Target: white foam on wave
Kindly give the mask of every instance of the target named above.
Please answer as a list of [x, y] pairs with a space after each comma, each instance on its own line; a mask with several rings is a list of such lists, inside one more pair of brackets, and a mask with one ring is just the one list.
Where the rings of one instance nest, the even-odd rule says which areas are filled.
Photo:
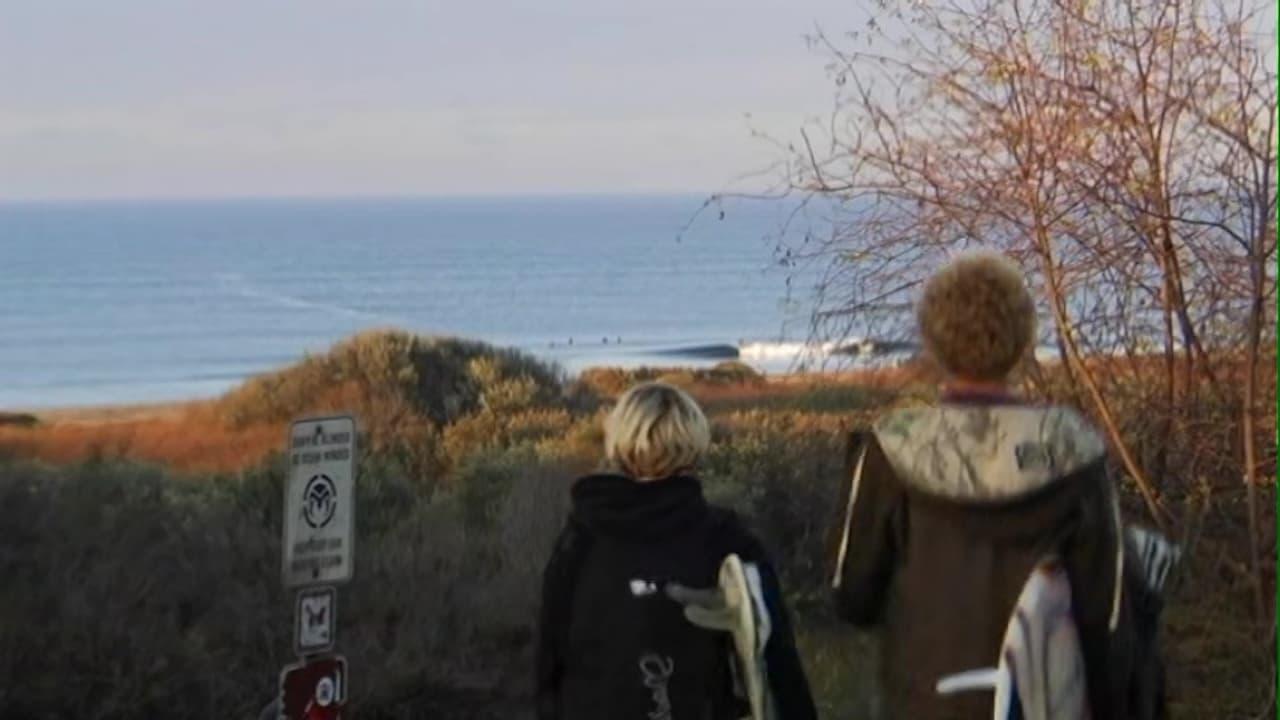
[[[813, 342], [786, 341], [772, 342], [762, 341], [744, 342], [739, 345], [740, 361], [766, 371], [780, 371], [810, 368], [862, 368], [871, 369], [897, 366], [917, 356], [917, 348], [903, 343], [884, 343], [863, 339], [849, 339], [841, 341]], [[1034, 351], [1036, 361], [1051, 364], [1061, 361], [1060, 349], [1051, 345], [1037, 345]], [[1122, 352], [1116, 348], [1108, 353], [1090, 353], [1094, 355], [1118, 355]]]
[[864, 368], [896, 366], [914, 356], [914, 351], [897, 347], [887, 347], [870, 340], [853, 338], [837, 341], [808, 342], [790, 341], [766, 342], [745, 342], [739, 345], [740, 360], [763, 370], [788, 370], [810, 368], [829, 368], [835, 366], [854, 366]]
[[809, 343], [801, 342], [787, 342], [748, 342], [739, 346], [739, 357], [745, 361], [767, 361], [804, 358], [815, 359], [829, 357], [842, 347], [844, 343], [832, 342]]

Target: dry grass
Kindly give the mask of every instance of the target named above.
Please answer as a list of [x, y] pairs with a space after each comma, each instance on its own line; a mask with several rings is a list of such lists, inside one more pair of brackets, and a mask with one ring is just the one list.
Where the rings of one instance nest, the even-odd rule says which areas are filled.
[[77, 423], [96, 424], [106, 422], [131, 421], [174, 418], [197, 406], [204, 404], [201, 400], [193, 402], [182, 402], [124, 405], [71, 407], [34, 411], [28, 413], [47, 423]]
[[234, 472], [254, 467], [282, 446], [286, 432], [284, 424], [261, 424], [240, 428], [229, 428], [223, 425], [204, 421], [201, 412], [166, 418], [89, 422], [82, 419], [44, 423], [31, 428], [0, 427], [0, 451], [9, 456], [58, 464], [70, 464], [93, 460], [132, 460], [163, 465], [183, 473], [211, 473]]
[[[400, 335], [366, 334], [337, 346], [330, 355], [313, 358], [296, 367], [265, 375], [215, 400], [158, 405], [77, 408], [42, 412], [35, 425], [0, 425], [0, 455], [63, 464], [97, 460], [132, 460], [160, 464], [182, 473], [223, 473], [250, 470], [283, 446], [289, 418], [310, 413], [351, 412], [360, 418], [361, 428], [381, 448], [393, 447], [408, 425], [427, 423], [429, 413], [397, 379], [390, 392], [368, 378], [376, 373], [359, 365], [358, 356], [371, 354], [367, 347], [401, 340]], [[574, 389], [609, 399], [637, 381], [661, 378], [686, 386], [712, 416], [747, 410], [785, 410], [842, 414], [886, 402], [895, 388], [924, 376], [911, 368], [824, 375], [787, 375], [766, 379], [738, 363], [726, 363], [709, 370], [694, 371], [672, 368], [597, 368], [586, 371], [564, 399], [571, 406]], [[551, 376], [544, 371], [536, 380], [511, 380], [509, 371], [497, 364], [470, 369], [489, 384], [471, 388], [476, 379], [452, 377], [456, 395], [439, 397], [435, 406], [450, 428], [443, 452], [459, 459], [466, 449], [500, 437], [499, 425], [518, 439], [564, 434], [573, 423], [569, 410], [544, 388]], [[498, 391], [487, 394], [508, 405], [493, 415], [475, 414], [486, 388]], [[401, 368], [384, 359], [381, 379], [398, 377], [414, 363], [406, 349]], [[467, 349], [467, 363], [486, 351]], [[449, 370], [458, 376], [470, 373], [464, 362], [462, 371]], [[436, 370], [430, 376], [440, 378], [446, 373]]]

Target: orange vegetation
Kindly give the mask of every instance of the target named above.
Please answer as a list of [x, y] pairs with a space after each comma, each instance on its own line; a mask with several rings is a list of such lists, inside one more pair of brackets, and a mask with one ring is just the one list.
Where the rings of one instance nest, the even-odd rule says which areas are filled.
[[[244, 403], [229, 395], [221, 399], [164, 406], [99, 408], [41, 412], [38, 424], [0, 423], [0, 455], [58, 463], [78, 462], [90, 459], [127, 459], [164, 465], [177, 471], [195, 473], [235, 472], [252, 468], [285, 444], [287, 420], [284, 412], [258, 412], [246, 418], [243, 407], [260, 408], [261, 402]], [[583, 375], [594, 391], [607, 398], [621, 388], [651, 375], [687, 387], [714, 417], [750, 410], [798, 410], [823, 414], [862, 404], [851, 402], [857, 393], [870, 394], [929, 384], [939, 379], [926, 363], [910, 363], [900, 367], [835, 373], [779, 375], [765, 378], [758, 375], [684, 371], [669, 369], [638, 373], [609, 368], [592, 369]], [[398, 403], [385, 396], [370, 396], [358, 383], [350, 380], [309, 395], [314, 410], [348, 410], [367, 422], [370, 431], [402, 432], [407, 417]], [[1137, 373], [1148, 384], [1163, 370], [1158, 358], [1092, 358], [1089, 366], [1107, 380]], [[1263, 396], [1274, 397], [1274, 378], [1262, 373]], [[1238, 381], [1239, 367], [1233, 367], [1230, 380]], [[1051, 363], [1043, 368], [1053, 375], [1058, 371]]]
[[[126, 459], [164, 465], [176, 471], [195, 473], [237, 472], [257, 466], [268, 455], [283, 448], [287, 432], [287, 419], [260, 416], [247, 422], [236, 414], [236, 405], [225, 398], [170, 406], [102, 408], [42, 412], [36, 426], [0, 425], [0, 455], [59, 464], [95, 459]], [[777, 402], [782, 410], [788, 402], [811, 395], [881, 389], [901, 385], [915, 376], [909, 370], [889, 370], [846, 374], [780, 376], [764, 381], [758, 379], [709, 382], [693, 379], [685, 385], [714, 414], [748, 409]], [[353, 383], [341, 383], [321, 397], [312, 397], [318, 408], [350, 411], [369, 423], [375, 420], [376, 410]]]
[[259, 424], [236, 430], [221, 422], [203, 406], [195, 406], [183, 412], [152, 417], [95, 420], [75, 419], [45, 421], [33, 427], [0, 426], [0, 453], [13, 457], [30, 458], [52, 463], [78, 462], [92, 458], [111, 459], [128, 459], [161, 464], [182, 472], [234, 472], [254, 466], [273, 451], [282, 448], [286, 432], [285, 425]]

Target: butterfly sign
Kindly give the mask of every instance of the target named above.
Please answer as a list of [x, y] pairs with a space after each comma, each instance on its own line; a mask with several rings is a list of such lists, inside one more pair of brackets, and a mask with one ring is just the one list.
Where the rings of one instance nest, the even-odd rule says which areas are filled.
[[298, 592], [295, 610], [295, 653], [303, 657], [332, 650], [334, 646], [336, 630], [336, 588], [329, 586], [304, 589]]

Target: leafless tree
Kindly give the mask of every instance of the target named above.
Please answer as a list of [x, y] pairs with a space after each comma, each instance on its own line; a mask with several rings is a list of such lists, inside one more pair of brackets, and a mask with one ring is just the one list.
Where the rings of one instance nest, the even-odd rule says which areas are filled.
[[[1257, 487], [1274, 482], [1274, 384], [1259, 369], [1274, 362], [1276, 223], [1276, 81], [1273, 5], [1252, 0], [881, 0], [866, 27], [836, 38], [820, 31], [811, 40], [831, 60], [828, 69], [838, 89], [834, 113], [804, 127], [785, 149], [779, 192], [830, 212], [830, 234], [788, 239], [787, 258], [822, 265], [813, 330], [825, 339], [910, 333], [908, 305], [915, 288], [944, 258], [969, 245], [999, 248], [1023, 264], [1039, 296], [1046, 335], [1069, 393], [1091, 409], [1110, 437], [1125, 473], [1141, 494], [1153, 520], [1164, 527], [1175, 520], [1167, 498], [1176, 477], [1190, 485], [1200, 474], [1241, 468], [1246, 490], [1258, 614], [1263, 615]], [[1231, 409], [1208, 420], [1204, 406]]]

